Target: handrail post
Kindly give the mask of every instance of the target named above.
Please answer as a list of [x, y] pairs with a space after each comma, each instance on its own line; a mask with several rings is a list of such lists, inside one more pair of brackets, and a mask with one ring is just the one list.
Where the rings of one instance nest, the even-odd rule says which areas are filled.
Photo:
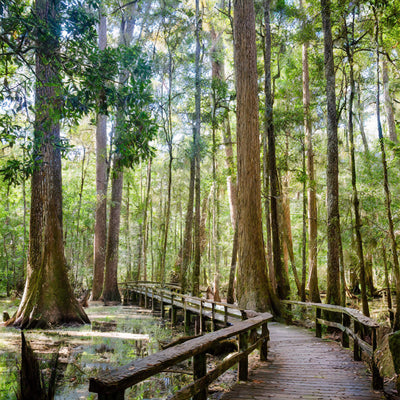
[[315, 324], [316, 332], [316, 337], [321, 338], [322, 336], [322, 327], [320, 323], [318, 321], [319, 318], [321, 318], [321, 310], [317, 305], [316, 310]]
[[376, 328], [372, 328], [372, 347], [373, 349], [371, 358], [372, 360], [372, 385], [374, 390], [379, 390], [383, 389], [383, 378], [380, 376], [379, 369], [376, 363], [375, 358], [375, 353], [377, 346], [377, 339], [376, 334], [377, 336]]
[[215, 304], [216, 303], [212, 302], [212, 310], [211, 319], [212, 321], [211, 320], [212, 331], [215, 331]]
[[359, 322], [355, 320], [353, 320], [354, 328], [353, 332], [354, 330], [355, 337], [353, 345], [353, 357], [355, 361], [361, 361], [361, 350], [358, 341], [360, 330]]
[[183, 297], [183, 305], [184, 321], [184, 325], [185, 333], [188, 334], [190, 325], [190, 313], [187, 309], [187, 304], [186, 299], [187, 298]]
[[200, 300], [200, 304], [199, 317], [199, 333], [202, 334], [203, 334], [203, 300]]
[[[248, 379], [248, 356], [247, 356], [239, 361], [238, 370], [238, 380], [241, 381], [247, 381]], [[244, 332], [239, 335], [239, 352], [245, 351], [247, 349], [248, 345], [248, 332]]]
[[[193, 356], [193, 377], [194, 381], [195, 381], [205, 376], [207, 372], [206, 358], [206, 354], [204, 353], [200, 353], [200, 354]], [[193, 400], [207, 400], [207, 394], [208, 390], [207, 385], [205, 388], [201, 389], [198, 393], [193, 396]]]
[[161, 289], [161, 297], [160, 301], [161, 313], [161, 318], [164, 319], [165, 317], [165, 311], [164, 306], [163, 295], [164, 297], [163, 289]]
[[145, 304], [144, 306], [146, 310], [148, 307], [148, 289], [146, 285], [145, 290]]
[[228, 307], [226, 304], [224, 307], [224, 323], [226, 327], [228, 324]]
[[269, 336], [269, 331], [268, 327], [267, 322], [263, 324], [262, 323], [261, 332], [262, 342], [260, 348], [259, 353], [260, 351], [260, 361], [267, 361], [268, 359], [268, 342], [270, 337]]
[[175, 325], [176, 323], [176, 307], [174, 307], [174, 294], [172, 294], [171, 297], [171, 321], [172, 325]]
[[349, 348], [349, 336], [346, 330], [350, 325], [350, 318], [347, 314], [343, 312], [342, 315], [342, 325], [343, 325], [345, 329], [342, 333], [342, 346], [345, 348]]

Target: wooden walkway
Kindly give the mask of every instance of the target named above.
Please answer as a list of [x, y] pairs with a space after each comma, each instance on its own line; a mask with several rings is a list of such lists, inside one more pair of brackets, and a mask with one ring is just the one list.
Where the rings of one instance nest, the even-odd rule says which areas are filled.
[[290, 400], [295, 399], [318, 400], [372, 400], [385, 398], [382, 391], [373, 391], [371, 387], [371, 379], [367, 374], [365, 363], [352, 361], [352, 351], [341, 348], [340, 344], [317, 338], [311, 332], [299, 327], [282, 325], [277, 323], [268, 324], [270, 332], [270, 342], [267, 362], [260, 362], [249, 374], [250, 381], [237, 383], [233, 388], [222, 397], [223, 400], [254, 400], [275, 399]]

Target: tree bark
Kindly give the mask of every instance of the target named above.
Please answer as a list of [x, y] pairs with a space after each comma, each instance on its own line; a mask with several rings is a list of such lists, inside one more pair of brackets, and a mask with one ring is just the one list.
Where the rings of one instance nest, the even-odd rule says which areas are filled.
[[112, 301], [120, 302], [121, 298], [118, 286], [118, 262], [120, 225], [120, 221], [123, 186], [123, 172], [118, 157], [114, 156], [113, 166], [111, 176], [111, 184], [112, 188], [108, 232], [105, 273], [104, 286], [102, 294], [102, 297], [105, 302]]
[[302, 51], [303, 79], [303, 101], [305, 137], [307, 150], [307, 173], [309, 182], [308, 187], [308, 238], [309, 242], [308, 247], [309, 277], [308, 285], [309, 291], [309, 298], [311, 302], [321, 303], [318, 285], [317, 252], [318, 218], [317, 209], [316, 184], [314, 165], [314, 155], [312, 133], [312, 126], [310, 106], [311, 100], [309, 85], [308, 42], [303, 44]]
[[200, 274], [201, 252], [200, 234], [201, 216], [201, 189], [200, 184], [201, 180], [200, 173], [200, 146], [201, 108], [201, 77], [200, 54], [201, 50], [200, 43], [201, 20], [199, 10], [199, 0], [196, 0], [196, 23], [195, 34], [196, 40], [195, 63], [195, 129], [194, 136], [195, 180], [195, 207], [194, 230], [194, 260], [192, 280], [192, 294], [197, 297], [200, 293]]
[[[107, 170], [108, 166], [107, 159], [107, 116], [99, 111], [97, 116], [96, 135], [96, 207], [95, 216], [94, 249], [93, 283], [92, 287], [91, 300], [98, 300], [101, 295], [103, 287], [107, 236], [107, 194], [108, 178]], [[105, 15], [101, 14], [100, 16], [98, 36], [99, 36], [99, 50], [101, 51], [105, 49], [107, 45], [107, 20]], [[101, 93], [99, 100], [99, 109], [105, 111], [106, 107], [105, 100], [105, 94]]]
[[59, 1], [35, 0], [35, 17], [49, 33], [46, 37], [50, 38], [45, 41], [40, 37], [36, 37], [36, 62], [35, 73], [37, 80], [35, 91], [34, 154], [35, 163], [31, 184], [31, 205], [29, 247], [26, 286], [17, 314], [7, 323], [24, 329], [43, 328], [65, 323], [88, 323], [89, 319], [75, 297], [68, 278], [66, 262], [64, 252], [62, 213], [62, 188], [59, 117], [62, 103], [61, 96], [61, 80], [59, 74], [59, 38], [61, 34], [61, 28], [59, 24]]
[[[146, 281], [147, 279], [147, 256], [148, 234], [148, 211], [150, 194], [151, 184], [151, 173], [152, 159], [150, 158], [148, 162], [146, 184], [147, 182], [146, 190], [145, 201], [143, 213], [142, 234], [142, 246], [141, 250], [142, 254], [143, 280]], [[140, 275], [138, 270], [138, 280], [140, 280]]]
[[389, 235], [391, 246], [393, 261], [393, 269], [396, 280], [396, 312], [393, 326], [393, 330], [396, 331], [400, 329], [400, 271], [396, 239], [394, 229], [391, 207], [391, 195], [389, 186], [387, 162], [380, 113], [380, 90], [379, 71], [380, 57], [379, 34], [379, 21], [376, 9], [374, 9], [375, 19], [375, 35], [376, 49], [376, 72], [377, 76], [376, 81], [377, 89], [376, 110], [378, 134], [381, 152], [384, 178], [384, 187], [387, 216], [389, 228]]
[[180, 279], [182, 291], [184, 293], [186, 293], [187, 281], [187, 272], [191, 261], [192, 249], [192, 238], [193, 216], [194, 197], [195, 177], [195, 165], [194, 148], [191, 152], [190, 167], [190, 171], [189, 190], [187, 210], [185, 220], [185, 227], [183, 245], [181, 267]]
[[238, 237], [239, 241], [238, 302], [241, 308], [261, 311], [271, 307], [275, 313], [279, 313], [279, 302], [273, 295], [267, 272], [262, 230], [261, 199], [260, 168], [258, 104], [257, 60], [254, 5], [253, 1], [234, 0], [234, 56], [236, 76], [237, 102], [237, 149], [238, 171]]
[[[346, 52], [350, 69], [349, 73], [350, 85], [350, 89], [348, 105], [348, 130], [349, 134], [350, 156], [351, 179], [352, 183], [352, 199], [355, 218], [355, 227], [357, 251], [359, 267], [362, 304], [362, 308], [364, 315], [369, 316], [369, 309], [366, 288], [365, 260], [364, 257], [361, 230], [362, 223], [359, 208], [355, 159], [354, 129], [353, 122], [353, 108], [355, 91], [354, 68], [354, 50], [352, 46], [354, 42], [354, 10], [353, 8], [352, 18], [353, 16], [352, 32], [350, 32], [351, 36], [351, 43], [346, 40]], [[346, 33], [347, 33], [346, 38], [349, 38], [349, 33], [347, 28], [346, 15], [344, 21]]]
[[281, 252], [280, 233], [278, 209], [280, 197], [280, 192], [276, 162], [275, 137], [273, 119], [273, 96], [271, 88], [271, 40], [270, 17], [270, 0], [265, 0], [264, 5], [265, 33], [265, 58], [264, 62], [265, 74], [265, 128], [267, 133], [268, 141], [269, 174], [270, 184], [270, 190], [271, 194], [270, 199], [271, 225], [272, 237], [273, 259], [276, 284], [276, 293], [280, 299], [285, 299], [289, 296], [290, 288], [288, 276], [281, 259]]
[[382, 60], [382, 76], [383, 88], [384, 102], [388, 127], [389, 136], [390, 140], [397, 144], [397, 140], [398, 141], [395, 121], [393, 108], [392, 104], [392, 100], [390, 94], [389, 83], [388, 68], [386, 58], [385, 60], [385, 56]]
[[172, 73], [172, 54], [170, 49], [168, 45], [168, 55], [169, 59], [168, 66], [168, 102], [167, 125], [164, 129], [165, 129], [165, 136], [167, 144], [168, 150], [168, 173], [167, 196], [166, 211], [164, 227], [162, 246], [161, 261], [161, 283], [164, 284], [165, 282], [165, 276], [166, 258], [168, 239], [170, 219], [171, 201], [172, 175], [173, 154], [172, 151], [173, 140], [172, 119], [172, 82], [173, 78]]
[[[111, 175], [111, 202], [109, 219], [104, 282], [102, 297], [105, 302], [110, 301], [120, 302], [121, 299], [118, 287], [118, 264], [119, 240], [121, 216], [121, 208], [123, 188], [123, 167], [119, 153], [114, 152], [113, 157], [113, 163]], [[121, 20], [119, 45], [129, 45], [132, 40], [135, 23], [133, 16], [135, 7], [131, 7], [128, 16], [123, 15]], [[116, 142], [124, 129], [125, 121], [123, 110], [124, 104], [121, 100], [117, 106], [116, 117]], [[121, 71], [119, 78], [119, 85], [122, 87], [129, 77], [127, 71]]]
[[337, 125], [335, 83], [335, 76], [331, 25], [330, 0], [321, 0], [321, 8], [324, 37], [324, 56], [326, 85], [327, 107], [327, 134], [328, 138], [327, 149], [327, 236], [328, 245], [327, 266], [327, 290], [326, 303], [340, 305], [340, 274], [339, 251], [340, 233], [339, 205], [338, 166], [338, 148]]

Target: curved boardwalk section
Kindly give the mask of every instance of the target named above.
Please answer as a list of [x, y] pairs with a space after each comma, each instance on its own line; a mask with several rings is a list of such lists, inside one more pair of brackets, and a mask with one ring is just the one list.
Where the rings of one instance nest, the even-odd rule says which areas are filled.
[[250, 382], [241, 382], [235, 385], [230, 392], [226, 393], [221, 399], [226, 400], [249, 400], [278, 399], [287, 400], [296, 399], [319, 400], [372, 400], [385, 398], [382, 392], [371, 390], [371, 379], [367, 374], [367, 369], [364, 363], [352, 361], [352, 353], [335, 343], [314, 337], [312, 332], [293, 326], [287, 326], [271, 322], [268, 326], [270, 331], [270, 341], [268, 357], [269, 361], [260, 364], [249, 373]]

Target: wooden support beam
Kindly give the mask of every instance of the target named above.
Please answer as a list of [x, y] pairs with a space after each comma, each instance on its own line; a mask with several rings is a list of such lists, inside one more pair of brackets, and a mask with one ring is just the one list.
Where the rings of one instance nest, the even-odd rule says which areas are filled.
[[[206, 375], [207, 371], [206, 359], [206, 355], [204, 352], [193, 357], [193, 377], [194, 381], [204, 377]], [[198, 392], [198, 393], [193, 396], [193, 400], [207, 400], [207, 395], [208, 389], [206, 385], [205, 387]]]
[[[248, 379], [248, 356], [245, 357], [239, 361], [238, 370], [238, 380], [241, 381], [247, 381]], [[248, 346], [248, 334], [249, 333], [245, 332], [239, 335], [239, 351], [242, 352], [246, 350]]]
[[268, 359], [268, 350], [269, 332], [267, 324], [268, 323], [264, 323], [261, 328], [261, 335], [262, 341], [261, 343], [259, 353], [260, 351], [260, 360], [263, 361], [267, 361]]
[[317, 337], [321, 338], [322, 334], [322, 329], [321, 325], [318, 320], [321, 318], [321, 309], [317, 307], [316, 310], [315, 324], [316, 330], [316, 337]]

